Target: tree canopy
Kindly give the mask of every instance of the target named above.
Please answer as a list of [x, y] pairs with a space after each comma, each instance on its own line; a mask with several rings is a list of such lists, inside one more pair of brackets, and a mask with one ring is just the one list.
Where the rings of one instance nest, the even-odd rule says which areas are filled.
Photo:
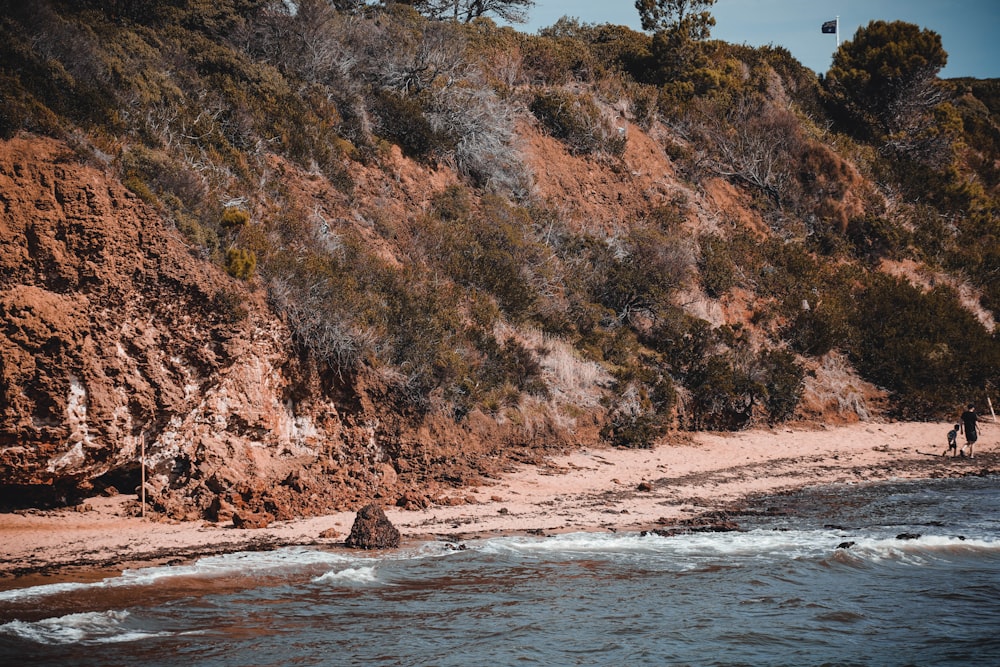
[[853, 120], [872, 130], [874, 135], [885, 137], [905, 129], [919, 116], [940, 102], [942, 97], [936, 83], [938, 73], [948, 60], [939, 33], [905, 22], [873, 21], [857, 31], [853, 39], [843, 43], [835, 54], [827, 79], [828, 86], [837, 101]]
[[715, 3], [715, 0], [636, 0], [635, 7], [639, 13], [643, 30], [654, 32], [669, 31], [683, 33], [688, 40], [703, 40], [709, 37], [711, 27], [715, 26], [715, 20], [707, 10]]
[[450, 19], [467, 23], [477, 18], [490, 14], [512, 23], [524, 23], [527, 19], [527, 12], [535, 4], [534, 0], [414, 0], [405, 4], [411, 4], [423, 14], [431, 18], [440, 19]]

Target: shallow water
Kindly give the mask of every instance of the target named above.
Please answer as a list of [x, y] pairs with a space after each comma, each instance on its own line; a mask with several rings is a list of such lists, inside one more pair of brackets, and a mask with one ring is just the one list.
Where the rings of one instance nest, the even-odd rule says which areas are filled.
[[[1000, 486], [996, 477], [815, 490], [761, 500], [760, 515], [739, 518], [746, 531], [665, 537], [632, 533], [580, 533], [546, 537], [506, 537], [455, 544], [429, 543], [385, 555], [302, 548], [204, 558], [190, 565], [133, 570], [106, 579], [33, 586], [0, 592], [0, 654], [6, 662], [43, 665], [162, 665], [509, 665], [1000, 665]], [[917, 539], [896, 539], [902, 533], [919, 534]]]

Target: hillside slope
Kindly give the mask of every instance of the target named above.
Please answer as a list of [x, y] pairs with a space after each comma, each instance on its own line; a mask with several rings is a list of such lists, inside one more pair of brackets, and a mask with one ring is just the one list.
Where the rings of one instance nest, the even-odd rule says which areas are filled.
[[[362, 378], [349, 387], [318, 376], [295, 352], [288, 329], [256, 292], [195, 255], [181, 237], [135, 196], [99, 169], [83, 165], [67, 146], [50, 139], [26, 136], [0, 143], [0, 190], [3, 202], [0, 307], [0, 367], [3, 391], [0, 466], [4, 503], [16, 505], [60, 503], [117, 484], [130, 492], [138, 482], [140, 449], [146, 448], [151, 505], [176, 516], [230, 517], [234, 511], [266, 513], [277, 519], [347, 507], [376, 497], [420, 504], [452, 487], [498, 470], [511, 456], [530, 460], [536, 454], [498, 451], [512, 437], [507, 428], [471, 421], [462, 427], [436, 419], [411, 420]], [[541, 449], [560, 444], [557, 436]]]
[[379, 502], [411, 507], [464, 502], [463, 488], [520, 462], [580, 446], [652, 447], [697, 430], [735, 430], [792, 420], [853, 421], [888, 417], [941, 418], [1000, 384], [1000, 345], [996, 331], [998, 248], [996, 122], [987, 85], [949, 83], [947, 138], [931, 133], [942, 159], [922, 162], [839, 126], [816, 77], [781, 51], [708, 43], [703, 54], [714, 86], [695, 94], [653, 80], [648, 37], [619, 27], [560, 24], [548, 34], [530, 37], [482, 20], [467, 26], [426, 20], [405, 7], [338, 13], [328, 3], [249, 0], [138, 5], [126, 16], [93, 4], [51, 0], [0, 15], [0, 472], [0, 506], [53, 505], [113, 487], [130, 492], [139, 486], [143, 450], [150, 508], [171, 517], [230, 519], [253, 524]]

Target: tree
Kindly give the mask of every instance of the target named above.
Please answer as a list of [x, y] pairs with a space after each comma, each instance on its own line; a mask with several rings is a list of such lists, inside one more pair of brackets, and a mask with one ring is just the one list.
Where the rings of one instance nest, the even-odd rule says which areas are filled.
[[639, 13], [643, 29], [654, 33], [651, 51], [658, 70], [655, 76], [664, 83], [669, 82], [674, 86], [679, 86], [682, 94], [692, 93], [699, 87], [696, 83], [697, 71], [706, 67], [700, 43], [708, 38], [715, 21], [708, 9], [716, 0], [636, 0], [635, 6]]
[[417, 0], [410, 3], [426, 16], [437, 19], [451, 19], [455, 21], [468, 23], [487, 14], [492, 14], [503, 20], [513, 23], [524, 23], [527, 19], [527, 11], [535, 5], [535, 0]]
[[715, 20], [707, 9], [717, 0], [636, 0], [635, 6], [639, 13], [643, 30], [651, 32], [675, 32], [692, 41], [702, 41], [709, 37], [711, 27], [715, 25]]
[[837, 51], [825, 82], [835, 102], [851, 121], [859, 124], [876, 139], [887, 140], [900, 133], [917, 134], [929, 120], [929, 111], [945, 99], [936, 75], [947, 62], [947, 54], [943, 49], [940, 34], [905, 22], [874, 21], [859, 29], [852, 40], [844, 42]]

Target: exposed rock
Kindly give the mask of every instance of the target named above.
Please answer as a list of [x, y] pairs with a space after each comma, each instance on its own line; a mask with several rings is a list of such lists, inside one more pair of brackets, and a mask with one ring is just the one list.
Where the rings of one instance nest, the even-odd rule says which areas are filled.
[[238, 511], [233, 514], [232, 521], [235, 528], [242, 529], [256, 529], [267, 528], [274, 519], [272, 515], [266, 513], [244, 512]]
[[426, 509], [430, 504], [430, 499], [424, 494], [411, 491], [406, 491], [396, 500], [396, 506], [409, 510]]
[[647, 531], [642, 531], [642, 535], [652, 534], [664, 537], [696, 533], [725, 532], [732, 532], [740, 530], [738, 524], [729, 520], [724, 520], [701, 522], [697, 519], [681, 521], [672, 527]]
[[[141, 462], [146, 468], [148, 509], [173, 519], [199, 517], [228, 522], [235, 513], [269, 513], [278, 520], [358, 507], [377, 498], [405, 498], [403, 506], [420, 509], [445, 490], [477, 485], [508, 468], [511, 461], [541, 461], [545, 452], [599, 440], [600, 421], [593, 415], [579, 417], [573, 433], [542, 424], [545, 436], [527, 442], [520, 426], [473, 411], [458, 424], [449, 415], [414, 413], [382, 373], [363, 369], [349, 378], [335, 378], [296, 347], [288, 325], [273, 311], [260, 284], [232, 279], [222, 268], [193, 250], [174, 224], [126, 188], [98, 159], [86, 164], [66, 143], [25, 133], [0, 143], [0, 507], [65, 506], [110, 485], [129, 491], [139, 486]], [[399, 154], [392, 174], [405, 174], [406, 196], [390, 197], [392, 217], [407, 218], [406, 201], [426, 201], [450, 182], [445, 170], [433, 174]], [[348, 206], [329, 188], [279, 157], [268, 156], [302, 210]], [[386, 201], [385, 188], [402, 195], [400, 184], [381, 170], [354, 163], [355, 200]]]
[[844, 541], [846, 542], [842, 542], [835, 548], [840, 549], [849, 549], [857, 543], [853, 541]]
[[649, 492], [653, 491], [653, 486], [648, 482], [644, 481], [639, 483], [637, 487], [637, 491], [642, 492]]
[[912, 540], [919, 539], [922, 535], [918, 533], [912, 533], [906, 532], [908, 533], [902, 533], [897, 535], [896, 538], [898, 540]]
[[369, 504], [358, 511], [350, 533], [345, 543], [347, 547], [365, 549], [385, 549], [398, 548], [400, 541], [400, 533], [386, 516], [382, 508], [375, 504]]
[[318, 537], [322, 539], [335, 539], [340, 537], [340, 532], [334, 528], [329, 528], [324, 530], [320, 533]]

